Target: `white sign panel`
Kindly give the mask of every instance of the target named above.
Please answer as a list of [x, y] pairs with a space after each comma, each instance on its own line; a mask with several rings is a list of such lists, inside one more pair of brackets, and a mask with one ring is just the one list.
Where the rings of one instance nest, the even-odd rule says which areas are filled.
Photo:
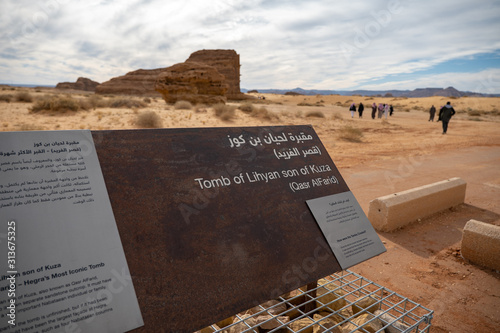
[[386, 251], [384, 246], [375, 231], [353, 194], [349, 191], [306, 201], [320, 227], [328, 243], [343, 270], [346, 269]]
[[90, 131], [49, 131], [45, 132], [0, 132], [0, 332], [125, 332], [142, 326], [143, 322], [94, 145]]

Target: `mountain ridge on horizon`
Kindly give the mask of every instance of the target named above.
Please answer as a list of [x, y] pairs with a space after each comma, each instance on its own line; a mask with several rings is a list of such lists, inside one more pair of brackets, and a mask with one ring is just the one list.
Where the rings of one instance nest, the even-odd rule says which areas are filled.
[[[459, 91], [453, 87], [441, 88], [417, 88], [413, 90], [361, 90], [336, 90], [314, 89], [303, 89], [299, 87], [292, 89], [248, 89], [242, 88], [240, 89], [242, 93], [246, 93], [250, 91], [257, 91], [261, 93], [279, 94], [283, 95], [287, 93], [294, 93], [307, 96], [316, 95], [331, 95], [352, 96], [356, 95], [367, 96], [376, 96], [383, 97], [387, 94], [391, 94], [386, 97], [404, 97], [413, 98], [439, 96], [448, 97], [463, 97], [467, 96], [472, 97], [500, 97], [500, 94], [490, 94], [466, 91]], [[17, 84], [0, 83], [0, 86], [25, 87], [28, 88], [54, 88], [54, 85]]]
[[254, 90], [258, 91], [260, 93], [282, 94], [290, 93], [294, 93], [302, 95], [336, 95], [351, 96], [355, 95], [368, 96], [378, 96], [383, 97], [388, 94], [391, 94], [386, 97], [406, 97], [411, 98], [439, 96], [448, 97], [462, 97], [466, 96], [475, 97], [500, 97], [500, 94], [489, 94], [466, 91], [459, 91], [453, 87], [441, 88], [417, 88], [413, 90], [335, 90], [309, 89], [303, 89], [299, 87], [292, 89], [246, 89], [242, 88], [241, 91], [245, 93]]

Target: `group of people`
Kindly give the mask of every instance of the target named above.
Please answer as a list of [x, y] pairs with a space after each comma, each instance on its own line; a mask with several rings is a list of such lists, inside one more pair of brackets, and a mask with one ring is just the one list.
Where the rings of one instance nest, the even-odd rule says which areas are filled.
[[[372, 119], [375, 119], [378, 110], [378, 117], [379, 119], [385, 116], [385, 120], [386, 119], [393, 114], [394, 110], [392, 105], [380, 103], [378, 105], [374, 102], [371, 106], [372, 110], [371, 115]], [[354, 118], [354, 116], [357, 110], [359, 114], [359, 118], [362, 118], [364, 110], [364, 106], [363, 103], [359, 103], [358, 109], [356, 110], [356, 103], [352, 103], [349, 109], [351, 113], [351, 118]]]
[[[448, 129], [448, 125], [451, 118], [456, 113], [452, 106], [449, 100], [446, 105], [442, 106], [440, 109], [439, 115], [438, 122], [441, 121], [443, 130], [442, 134], [446, 134]], [[378, 117], [379, 119], [383, 117], [386, 119], [393, 114], [394, 110], [392, 105], [380, 103], [378, 105], [374, 102], [371, 106], [372, 109], [371, 116], [374, 120], [378, 110]], [[359, 118], [362, 118], [365, 106], [360, 102], [358, 108], [356, 108], [356, 104], [353, 102], [350, 106], [349, 110], [351, 114], [351, 118], [354, 118], [356, 111], [359, 113]], [[436, 109], [434, 105], [430, 109], [430, 116], [429, 121], [433, 121], [436, 113]]]
[[[448, 128], [448, 124], [452, 116], [456, 113], [450, 102], [448, 100], [447, 104], [441, 107], [440, 110], [438, 118], [438, 122], [441, 121], [443, 130], [442, 134], [446, 134]], [[434, 121], [435, 114], [436, 112], [436, 108], [432, 105], [429, 112], [430, 112], [430, 116], [429, 121]]]

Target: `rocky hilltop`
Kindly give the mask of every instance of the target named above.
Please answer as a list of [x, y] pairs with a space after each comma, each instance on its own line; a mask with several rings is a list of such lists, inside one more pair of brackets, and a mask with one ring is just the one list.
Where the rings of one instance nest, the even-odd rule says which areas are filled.
[[202, 50], [192, 53], [186, 62], [194, 62], [203, 63], [215, 67], [219, 73], [221, 73], [225, 78], [228, 85], [228, 90], [226, 94], [228, 99], [240, 99], [242, 98], [240, 90], [240, 64], [239, 55], [233, 50], [220, 50]]
[[215, 67], [202, 63], [191, 61], [186, 61], [172, 66], [166, 69], [159, 74], [156, 82], [155, 88], [162, 96], [167, 103], [174, 103], [181, 100], [190, 102], [194, 104], [202, 103], [211, 104], [226, 103], [226, 94], [228, 86], [225, 76], [220, 73]]
[[166, 68], [161, 68], [159, 69], [139, 69], [128, 73], [122, 76], [114, 78], [101, 84], [96, 88], [95, 93], [100, 94], [126, 95], [149, 96], [161, 96], [154, 88], [157, 77]]
[[57, 84], [55, 88], [58, 89], [68, 89], [77, 90], [90, 91], [92, 92], [96, 90], [96, 88], [99, 84], [99, 82], [94, 81], [90, 79], [82, 77], [79, 77], [76, 82], [62, 82]]
[[[155, 90], [155, 84], [159, 77], [160, 73], [167, 71], [171, 74], [163, 76], [158, 86], [161, 95], [166, 96], [169, 101], [173, 100], [173, 96], [182, 95], [187, 98], [187, 91], [193, 92], [197, 90], [206, 91], [205, 83], [201, 84], [206, 78], [201, 77], [194, 80], [193, 74], [196, 72], [189, 66], [176, 66], [174, 73], [171, 67], [147, 70], [142, 69], [130, 72], [122, 76], [114, 78], [99, 85], [95, 92], [99, 94], [135, 95], [144, 96], [160, 96], [159, 92]], [[224, 86], [227, 85], [224, 96], [230, 99], [242, 99], [246, 97], [240, 91], [240, 70], [239, 55], [233, 50], [225, 50], [217, 49], [215, 50], [201, 50], [193, 53], [184, 63], [191, 63], [204, 64], [213, 68], [223, 77], [224, 83], [218, 82], [219, 78], [214, 76], [211, 84]], [[187, 70], [185, 78], [182, 78], [181, 70]], [[194, 86], [188, 89], [187, 86], [190, 79]], [[203, 73], [212, 75], [213, 71], [208, 71], [202, 70]], [[179, 80], [177, 84], [173, 84], [172, 79]], [[168, 94], [169, 86], [174, 90]], [[180, 94], [181, 89], [184, 93]], [[197, 98], [189, 98], [193, 100]]]

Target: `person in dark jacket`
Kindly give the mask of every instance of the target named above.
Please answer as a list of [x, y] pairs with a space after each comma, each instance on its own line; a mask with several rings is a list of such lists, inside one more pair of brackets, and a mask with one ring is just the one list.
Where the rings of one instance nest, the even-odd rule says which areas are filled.
[[442, 122], [443, 132], [442, 134], [446, 134], [448, 128], [448, 124], [451, 118], [455, 113], [455, 111], [451, 105], [449, 101], [448, 101], [446, 105], [442, 108], [441, 109], [439, 115], [439, 120], [437, 120]]
[[349, 109], [351, 113], [351, 118], [355, 117], [354, 116], [355, 111], [356, 113], [356, 108], [355, 103], [352, 103]]
[[434, 120], [435, 112], [436, 114], [436, 109], [433, 104], [430, 109], [430, 116], [429, 121], [433, 121]]
[[377, 110], [377, 106], [375, 102], [372, 105], [372, 111], [371, 115], [372, 119], [375, 119], [376, 112]]
[[359, 118], [362, 118], [362, 116], [364, 109], [364, 105], [361, 103], [360, 102], [358, 109], [359, 114]]

